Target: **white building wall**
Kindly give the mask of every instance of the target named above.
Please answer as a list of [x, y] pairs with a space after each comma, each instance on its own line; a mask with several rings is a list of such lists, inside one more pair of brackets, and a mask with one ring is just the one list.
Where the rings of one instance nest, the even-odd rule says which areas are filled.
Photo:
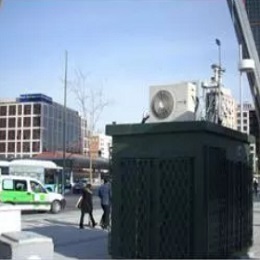
[[237, 118], [236, 109], [237, 105], [235, 100], [231, 93], [231, 90], [226, 88], [221, 87], [221, 111], [222, 125], [229, 128], [233, 129], [237, 129]]
[[[244, 104], [243, 102], [242, 116], [241, 113], [240, 104], [237, 105], [237, 130], [241, 132], [249, 135], [250, 133], [250, 111], [253, 110], [254, 110], [254, 106], [250, 103], [249, 102], [245, 102]], [[256, 150], [256, 145], [255, 143], [251, 143], [250, 146], [250, 153], [252, 157], [253, 168], [253, 172], [256, 172], [257, 157]], [[241, 123], [242, 121], [242, 125]]]
[[[249, 115], [249, 111], [254, 110], [254, 108], [252, 104], [246, 102], [246, 103], [243, 104], [242, 118], [240, 114], [240, 103], [237, 107], [237, 130], [242, 132], [245, 133], [249, 134], [250, 132], [250, 126]], [[241, 127], [241, 120], [242, 122], [242, 130]]]
[[99, 136], [100, 140], [99, 145], [100, 143], [99, 149], [101, 152], [101, 157], [104, 158], [108, 159], [110, 155], [110, 148], [112, 145], [112, 138], [113, 137], [109, 136], [103, 134], [100, 134]]
[[110, 148], [112, 145], [112, 137], [104, 134], [96, 134], [92, 136], [92, 149], [94, 149], [92, 152], [96, 153], [96, 156], [99, 150], [101, 152], [100, 157], [108, 159], [110, 156]]
[[88, 141], [88, 133], [87, 124], [87, 120], [83, 118], [81, 118], [81, 135], [82, 145], [81, 143], [82, 147], [82, 153], [87, 156], [89, 156], [88, 150], [89, 152]]

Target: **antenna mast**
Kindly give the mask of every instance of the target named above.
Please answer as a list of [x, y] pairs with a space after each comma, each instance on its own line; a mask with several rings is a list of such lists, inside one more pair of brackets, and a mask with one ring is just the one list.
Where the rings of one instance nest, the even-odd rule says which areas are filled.
[[205, 83], [202, 84], [202, 88], [204, 89], [206, 104], [206, 112], [205, 119], [208, 121], [218, 124], [222, 124], [222, 116], [223, 118], [222, 107], [221, 89], [222, 83], [222, 76], [225, 71], [226, 70], [222, 68], [221, 61], [221, 43], [219, 39], [216, 39], [216, 43], [218, 47], [218, 64], [213, 64], [211, 67], [213, 71], [213, 75], [209, 84], [205, 84]]

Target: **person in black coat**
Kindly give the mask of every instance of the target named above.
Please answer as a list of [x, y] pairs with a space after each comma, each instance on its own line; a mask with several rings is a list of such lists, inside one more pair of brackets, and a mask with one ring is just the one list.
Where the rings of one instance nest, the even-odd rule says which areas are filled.
[[96, 226], [96, 223], [93, 216], [93, 202], [92, 197], [91, 184], [87, 184], [85, 188], [83, 188], [82, 193], [82, 199], [80, 205], [81, 213], [79, 226], [82, 230], [84, 227], [84, 217], [87, 212], [88, 214], [93, 228], [94, 227]]

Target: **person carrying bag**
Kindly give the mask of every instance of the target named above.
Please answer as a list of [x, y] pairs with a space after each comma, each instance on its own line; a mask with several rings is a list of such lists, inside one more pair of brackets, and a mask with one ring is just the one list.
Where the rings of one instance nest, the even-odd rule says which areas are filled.
[[80, 196], [75, 206], [76, 208], [81, 209], [82, 200], [82, 196]]
[[82, 229], [84, 228], [84, 217], [87, 212], [89, 215], [89, 217], [92, 227], [95, 227], [97, 223], [96, 223], [94, 218], [93, 215], [93, 200], [92, 195], [91, 184], [87, 184], [85, 188], [83, 188], [81, 197], [79, 199], [77, 204], [76, 204], [79, 209], [80, 207], [81, 213], [79, 225], [79, 228]]

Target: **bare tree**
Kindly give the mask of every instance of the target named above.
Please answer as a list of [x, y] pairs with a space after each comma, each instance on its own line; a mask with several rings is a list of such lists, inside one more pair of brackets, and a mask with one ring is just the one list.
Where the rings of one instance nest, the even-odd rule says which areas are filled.
[[90, 173], [90, 180], [92, 183], [92, 157], [90, 149], [91, 149], [91, 139], [93, 135], [96, 131], [97, 124], [99, 121], [102, 113], [107, 106], [111, 104], [111, 101], [105, 100], [104, 95], [103, 88], [95, 88], [88, 83], [88, 76], [79, 69], [75, 71], [75, 79], [71, 82], [70, 87], [76, 98], [79, 108], [81, 115], [87, 122], [87, 132], [89, 156], [90, 160], [90, 165], [89, 169]]
[[104, 97], [104, 93], [102, 88], [93, 88], [88, 84], [87, 79], [88, 77], [80, 70], [75, 70], [75, 80], [71, 84], [71, 89], [75, 96], [81, 113], [83, 118], [87, 120], [88, 124], [88, 130], [93, 133], [96, 131], [96, 127], [101, 115], [104, 110], [104, 108], [111, 104], [111, 101], [106, 100]]

